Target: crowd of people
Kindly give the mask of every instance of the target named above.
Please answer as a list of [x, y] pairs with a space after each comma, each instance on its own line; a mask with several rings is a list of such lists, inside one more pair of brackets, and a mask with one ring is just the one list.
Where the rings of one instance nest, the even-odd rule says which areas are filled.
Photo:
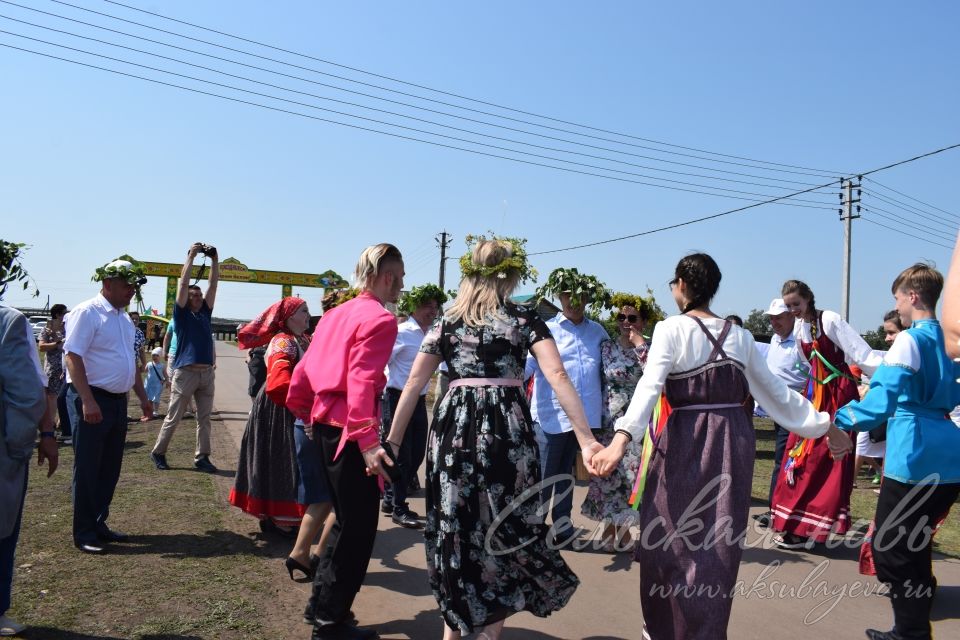
[[[583, 533], [573, 523], [572, 469], [578, 456], [591, 476], [580, 513], [599, 524], [601, 549], [614, 553], [628, 550], [639, 564], [643, 629], [624, 632], [657, 640], [725, 638], [747, 528], [756, 447], [753, 407], [774, 419], [776, 444], [768, 511], [759, 518], [783, 550], [809, 547], [850, 530], [850, 499], [861, 457], [877, 462], [879, 502], [865, 551], [879, 580], [890, 585], [894, 622], [891, 631], [866, 630], [870, 639], [931, 638], [930, 609], [937, 587], [931, 564], [932, 535], [960, 494], [960, 429], [948, 418], [960, 399], [960, 237], [946, 285], [942, 328], [935, 317], [944, 277], [925, 263], [906, 268], [891, 284], [895, 307], [884, 319], [890, 349], [877, 353], [835, 312], [818, 309], [809, 285], [789, 279], [765, 311], [773, 331], [769, 344], [757, 342], [735, 317], [720, 318], [710, 309], [723, 275], [711, 256], [699, 252], [680, 259], [669, 283], [679, 314], [662, 319], [647, 336], [652, 310], [646, 299], [626, 293], [610, 297], [596, 278], [573, 269], [556, 270], [539, 293], [560, 299], [561, 312], [545, 322], [532, 308], [510, 302], [518, 285], [534, 276], [521, 239], [479, 237], [460, 261], [462, 280], [453, 302], [433, 284], [404, 290], [404, 256], [390, 243], [367, 247], [356, 264], [356, 291], [327, 292], [315, 327], [304, 299], [284, 297], [238, 331], [238, 344], [249, 353], [251, 406], [229, 503], [258, 518], [261, 530], [293, 539], [286, 569], [313, 582], [304, 617], [317, 639], [376, 638], [376, 630], [359, 625], [352, 608], [371, 559], [382, 510], [398, 526], [423, 530], [429, 584], [444, 623], [444, 639], [499, 638], [510, 615], [524, 610], [542, 618], [566, 606], [581, 582], [560, 553]], [[210, 430], [216, 363], [210, 325], [219, 274], [216, 248], [196, 242], [187, 253], [167, 334], [150, 329], [150, 343], [125, 310], [146, 280], [139, 265], [120, 259], [96, 270], [101, 293], [71, 310], [56, 304], [38, 345], [46, 360], [42, 370], [22, 315], [0, 305], [4, 446], [0, 453], [4, 477], [0, 545], [0, 631], [23, 629], [6, 616], [30, 452], [37, 447], [51, 475], [57, 466], [56, 415], [74, 448], [74, 543], [81, 552], [99, 554], [128, 537], [107, 525], [127, 431], [127, 393], [133, 389], [148, 419], [169, 386], [169, 407], [150, 457], [159, 471], [171, 469], [165, 455], [174, 432], [189, 409], [198, 418], [194, 468], [212, 473]], [[212, 260], [206, 294], [190, 281], [194, 262], [201, 253]], [[613, 334], [586, 313], [592, 302], [612, 308]], [[706, 496], [711, 503], [691, 530], [684, 508]], [[423, 490], [426, 514], [411, 511], [407, 497]], [[4, 243], [4, 277], [17, 257], [16, 246]], [[426, 392], [437, 371], [437, 398], [428, 414]], [[9, 375], [13, 366], [37, 369], [37, 376]], [[385, 307], [398, 303], [402, 321]]]

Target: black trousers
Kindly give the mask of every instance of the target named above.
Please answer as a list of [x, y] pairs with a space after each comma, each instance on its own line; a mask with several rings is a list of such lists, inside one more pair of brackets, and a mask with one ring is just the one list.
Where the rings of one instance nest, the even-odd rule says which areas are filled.
[[[407, 500], [408, 488], [425, 457], [428, 422], [425, 401], [425, 396], [420, 396], [418, 400], [404, 436], [397, 458], [401, 479], [399, 483], [389, 483], [386, 488], [386, 498], [392, 501], [395, 513], [403, 513], [408, 509]], [[400, 396], [402, 391], [387, 387], [383, 393], [381, 431], [384, 439], [389, 432]]]
[[379, 516], [379, 486], [376, 476], [366, 476], [366, 466], [356, 443], [347, 443], [339, 457], [334, 458], [342, 433], [340, 428], [327, 425], [314, 425], [314, 437], [320, 446], [326, 475], [337, 519], [330, 540], [330, 552], [325, 554], [316, 573], [308, 609], [313, 611], [317, 619], [334, 622], [342, 621], [346, 617], [365, 578], [377, 531]]
[[772, 497], [781, 468], [788, 438], [789, 438], [789, 431], [785, 428], [775, 423], [774, 422], [775, 438], [774, 464], [771, 479], [768, 500], [768, 504], [772, 506]]
[[904, 639], [931, 639], [930, 611], [936, 586], [932, 571], [932, 532], [939, 519], [945, 516], [960, 494], [960, 484], [927, 485], [923, 486], [902, 483], [884, 476], [881, 486], [875, 519], [876, 529], [871, 543], [878, 580], [890, 584], [894, 617], [894, 630]]
[[71, 384], [67, 397], [75, 406], [79, 419], [73, 436], [75, 453], [73, 475], [73, 501], [74, 505], [73, 536], [75, 544], [96, 543], [98, 532], [106, 531], [109, 509], [120, 474], [127, 430], [127, 394], [114, 394], [91, 386], [92, 395], [99, 406], [103, 418], [101, 422], [96, 424], [87, 423], [83, 417], [82, 402]]

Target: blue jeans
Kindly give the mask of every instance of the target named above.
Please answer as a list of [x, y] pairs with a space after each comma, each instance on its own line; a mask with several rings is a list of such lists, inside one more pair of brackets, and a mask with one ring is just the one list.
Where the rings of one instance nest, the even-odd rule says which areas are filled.
[[67, 400], [68, 386], [64, 381], [58, 396], [57, 405], [61, 432], [64, 437], [71, 437], [75, 430], [78, 418], [76, 410], [72, 403]]
[[551, 521], [558, 532], [572, 527], [571, 515], [573, 499], [573, 467], [578, 448], [575, 435], [572, 431], [564, 433], [554, 434], [544, 432], [539, 423], [535, 423], [535, 432], [540, 455], [541, 474], [544, 485], [540, 493], [542, 507], [544, 511], [552, 499]]
[[92, 393], [102, 413], [102, 422], [95, 424], [87, 423], [83, 418], [82, 402], [72, 384], [68, 394], [68, 403], [72, 404], [80, 417], [74, 435], [73, 501], [74, 505], [73, 534], [75, 544], [96, 544], [98, 535], [107, 529], [106, 521], [109, 515], [109, 509], [120, 474], [127, 430], [127, 394], [113, 394], [91, 386]]
[[12, 582], [14, 570], [14, 558], [22, 521], [23, 506], [28, 482], [28, 472], [30, 464], [29, 459], [24, 465], [24, 488], [19, 513], [14, 527], [10, 535], [0, 541], [0, 616], [4, 616], [11, 604]]

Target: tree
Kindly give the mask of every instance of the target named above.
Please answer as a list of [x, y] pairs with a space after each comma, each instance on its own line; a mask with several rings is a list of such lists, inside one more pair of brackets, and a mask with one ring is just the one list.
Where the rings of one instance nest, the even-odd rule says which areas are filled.
[[755, 335], [763, 335], [768, 336], [772, 335], [772, 328], [769, 322], [769, 317], [760, 309], [753, 309], [747, 318], [744, 322], [744, 328]]
[[874, 349], [886, 351], [889, 348], [885, 340], [885, 333], [882, 325], [875, 330], [867, 332], [862, 336], [869, 346]]

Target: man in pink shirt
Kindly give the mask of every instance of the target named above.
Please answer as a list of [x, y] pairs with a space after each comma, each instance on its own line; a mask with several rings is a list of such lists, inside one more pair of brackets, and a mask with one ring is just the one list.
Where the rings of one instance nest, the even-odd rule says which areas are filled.
[[313, 426], [313, 437], [319, 444], [337, 518], [330, 545], [315, 575], [312, 593], [305, 616], [315, 620], [313, 638], [319, 640], [377, 638], [376, 631], [352, 626], [350, 608], [364, 580], [373, 547], [379, 519], [379, 486], [377, 475], [387, 475], [385, 465], [392, 465], [379, 440], [380, 400], [386, 381], [384, 372], [398, 332], [395, 316], [384, 308], [384, 303], [397, 301], [403, 285], [404, 267], [401, 252], [392, 245], [384, 243], [369, 247], [361, 254], [355, 273], [355, 283], [363, 289], [360, 295], [325, 314], [318, 325], [309, 349], [293, 371], [286, 406], [296, 417]]

